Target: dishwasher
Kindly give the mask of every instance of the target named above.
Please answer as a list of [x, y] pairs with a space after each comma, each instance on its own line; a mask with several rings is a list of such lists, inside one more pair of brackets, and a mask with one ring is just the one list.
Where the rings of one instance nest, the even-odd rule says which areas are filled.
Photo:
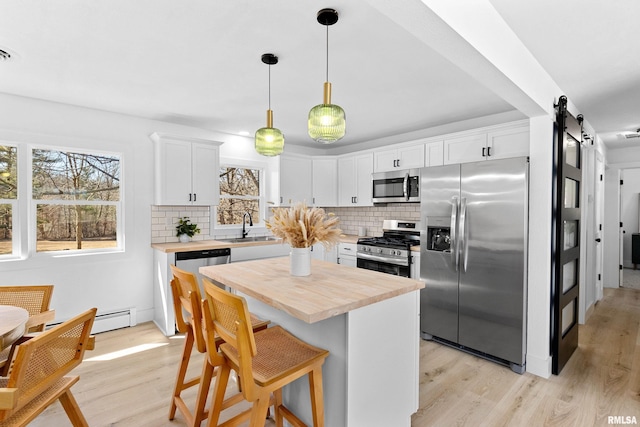
[[175, 266], [181, 269], [195, 274], [198, 279], [201, 295], [204, 295], [202, 280], [203, 276], [199, 273], [199, 268], [205, 266], [209, 266], [222, 264], [226, 264], [230, 262], [230, 248], [215, 248], [217, 249], [200, 250], [196, 251], [180, 252], [175, 252]]

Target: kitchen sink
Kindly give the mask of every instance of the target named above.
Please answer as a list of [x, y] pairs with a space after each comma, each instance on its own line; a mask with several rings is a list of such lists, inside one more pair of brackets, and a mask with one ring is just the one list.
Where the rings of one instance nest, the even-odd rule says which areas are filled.
[[272, 241], [276, 241], [280, 239], [272, 236], [250, 236], [252, 237], [238, 238], [218, 239], [214, 239], [221, 242], [232, 243], [258, 242]]

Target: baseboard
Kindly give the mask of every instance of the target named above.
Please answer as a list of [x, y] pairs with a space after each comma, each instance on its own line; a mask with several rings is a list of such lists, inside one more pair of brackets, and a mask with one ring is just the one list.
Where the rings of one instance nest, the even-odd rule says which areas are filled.
[[550, 378], [552, 371], [552, 357], [548, 356], [544, 358], [540, 358], [527, 353], [526, 360], [526, 372], [539, 376], [543, 378]]

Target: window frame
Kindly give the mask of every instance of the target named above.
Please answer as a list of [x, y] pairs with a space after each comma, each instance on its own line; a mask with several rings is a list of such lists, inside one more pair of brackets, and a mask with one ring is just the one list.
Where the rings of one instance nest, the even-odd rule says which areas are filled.
[[[27, 149], [28, 165], [26, 175], [27, 186], [28, 220], [28, 257], [63, 257], [125, 252], [124, 242], [125, 210], [124, 196], [125, 192], [125, 184], [124, 153], [97, 149], [89, 149], [81, 147], [72, 147], [56, 145], [28, 144]], [[33, 150], [42, 150], [115, 157], [119, 158], [119, 196], [118, 201], [62, 200], [51, 200], [33, 199]], [[37, 205], [94, 205], [115, 206], [116, 212], [116, 247], [86, 249], [70, 249], [50, 251], [37, 251]]]
[[[259, 192], [259, 196], [235, 196], [232, 198], [237, 198], [250, 200], [257, 199], [259, 204], [259, 219], [252, 218], [254, 228], [266, 228], [265, 222], [266, 204], [266, 182], [265, 180], [267, 168], [267, 164], [263, 162], [259, 162], [244, 160], [220, 158], [220, 162], [219, 169], [226, 168], [232, 168], [253, 169], [259, 171], [259, 179], [260, 185]], [[211, 219], [211, 229], [224, 230], [238, 230], [242, 229], [242, 224], [220, 224], [217, 222], [218, 214], [218, 206], [215, 206]], [[232, 197], [221, 194], [220, 188], [218, 189], [220, 200]]]
[[0, 198], [0, 204], [6, 204], [11, 205], [12, 225], [11, 253], [0, 254], [0, 261], [19, 259], [21, 255], [23, 236], [21, 225], [22, 212], [24, 211], [24, 198], [19, 197], [24, 189], [26, 185], [22, 176], [24, 168], [22, 164], [23, 160], [23, 153], [22, 144], [17, 143], [5, 140], [0, 140], [0, 145], [10, 147], [16, 148], [16, 177], [18, 184], [16, 199], [4, 199]]

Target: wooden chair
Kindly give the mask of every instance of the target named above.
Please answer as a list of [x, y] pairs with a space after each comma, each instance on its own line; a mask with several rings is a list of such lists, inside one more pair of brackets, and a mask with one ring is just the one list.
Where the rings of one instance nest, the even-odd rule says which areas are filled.
[[[32, 337], [31, 333], [38, 333], [44, 331], [47, 323], [53, 321], [55, 317], [55, 312], [49, 309], [49, 306], [53, 289], [53, 285], [26, 285], [22, 286], [0, 286], [0, 304], [5, 305], [10, 305], [23, 308], [29, 312], [29, 319], [26, 325], [26, 338], [19, 341], [18, 343], [22, 342], [26, 339]], [[13, 352], [13, 345], [0, 351], [0, 375], [6, 375], [8, 371]]]
[[79, 376], [65, 376], [82, 361], [97, 309], [93, 308], [17, 346], [15, 360], [8, 377], [0, 378], [0, 427], [9, 427], [26, 426], [54, 401], [59, 399], [73, 426], [89, 426], [69, 388], [79, 380]]
[[[205, 358], [200, 376], [185, 380], [189, 362], [194, 346], [201, 353], [206, 353], [206, 342], [203, 335], [202, 312], [202, 299], [197, 279], [195, 275], [171, 265], [173, 276], [171, 284], [176, 320], [176, 326], [179, 332], [185, 334], [184, 344], [181, 362], [177, 375], [169, 416], [169, 420], [173, 420], [177, 409], [182, 413], [188, 426], [200, 426], [201, 422], [209, 416], [205, 408], [208, 393], [216, 365], [211, 363]], [[198, 384], [195, 409], [192, 413], [181, 395], [182, 391]], [[266, 329], [270, 321], [265, 321], [252, 316], [251, 320], [254, 330]], [[225, 402], [225, 408], [242, 400], [240, 396]], [[214, 344], [215, 352], [223, 341], [220, 337], [216, 337]]]
[[26, 326], [28, 332], [40, 332], [44, 331], [46, 323], [54, 320], [55, 314], [52, 310], [48, 310], [53, 290], [53, 285], [26, 285], [24, 286], [0, 286], [0, 304], [16, 306], [26, 309], [29, 313], [30, 317]]
[[[214, 389], [212, 407], [207, 426], [217, 426], [221, 412], [224, 408], [222, 404], [231, 368], [243, 378], [242, 394], [246, 401], [254, 403], [251, 408], [225, 422], [222, 426], [236, 426], [250, 418], [250, 427], [263, 426], [269, 406], [273, 405], [276, 425], [282, 427], [284, 416], [292, 425], [303, 426], [303, 422], [282, 404], [282, 387], [305, 375], [309, 377], [313, 426], [324, 426], [324, 410], [322, 380], [322, 364], [330, 352], [310, 345], [298, 339], [280, 326], [276, 326], [254, 333], [249, 326], [250, 318], [246, 302], [243, 298], [221, 289], [204, 279], [204, 290], [207, 298], [203, 303], [203, 310], [207, 343], [207, 354], [211, 364], [220, 365]], [[226, 342], [219, 346], [219, 352], [214, 351], [214, 341], [217, 334]]]

